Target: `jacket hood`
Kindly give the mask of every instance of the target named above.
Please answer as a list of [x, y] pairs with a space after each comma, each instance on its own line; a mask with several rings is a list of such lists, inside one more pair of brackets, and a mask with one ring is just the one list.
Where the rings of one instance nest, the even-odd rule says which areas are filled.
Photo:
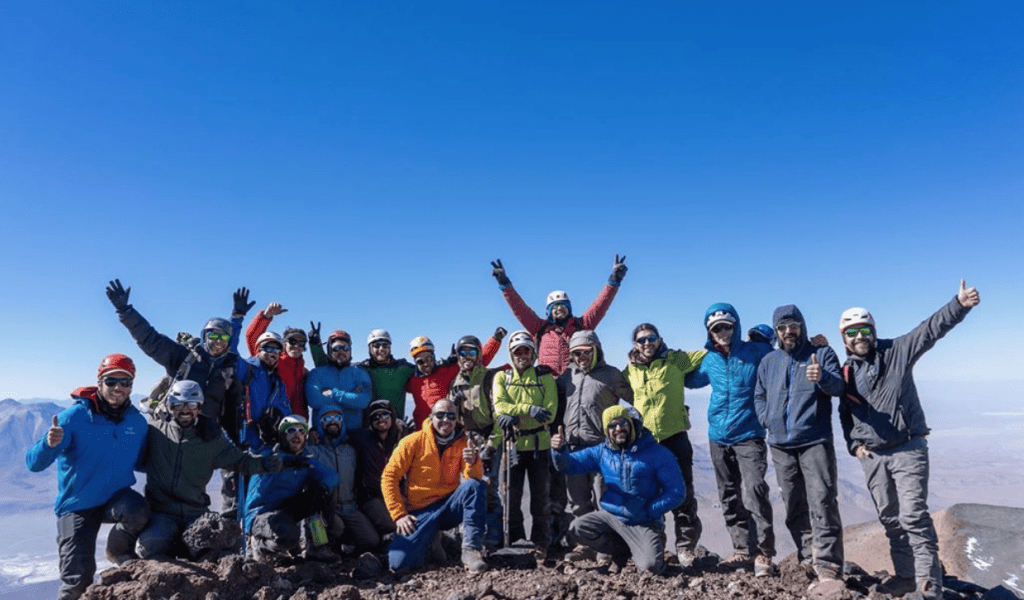
[[371, 402], [363, 412], [362, 426], [365, 430], [370, 432], [376, 437], [376, 433], [372, 426], [371, 415], [380, 410], [386, 410], [392, 414], [392, 423], [387, 435], [385, 442], [388, 448], [393, 448], [397, 442], [399, 437], [399, 430], [398, 417], [395, 409], [389, 400], [385, 399], [379, 399]]
[[326, 413], [334, 412], [344, 416], [343, 408], [339, 405], [331, 404], [326, 406], [318, 411], [318, 417], [313, 427], [319, 436], [322, 442], [334, 445], [346, 442], [348, 437], [347, 429], [343, 417], [340, 422], [341, 428], [339, 437], [331, 441], [326, 435], [322, 425], [321, 419]]
[[[800, 339], [801, 343], [796, 347], [799, 348], [808, 342], [807, 328], [805, 320], [800, 310], [794, 305], [785, 305], [777, 308], [773, 314], [773, 329], [778, 330], [779, 324], [785, 321], [797, 321], [801, 326]], [[779, 340], [779, 347], [782, 348], [781, 340]]]
[[[702, 324], [707, 323], [708, 318], [713, 314], [717, 312], [725, 312], [731, 315], [735, 319], [734, 328], [731, 340], [731, 348], [737, 348], [742, 339], [740, 319], [736, 310], [731, 304], [725, 303], [714, 303], [706, 310]], [[706, 330], [708, 340], [704, 347], [710, 351], [715, 349], [715, 345], [712, 339], [710, 331]]]
[[611, 421], [621, 418], [629, 419], [631, 429], [628, 440], [624, 447], [628, 448], [636, 442], [644, 430], [638, 414], [631, 411], [619, 404], [608, 407], [602, 412], [602, 424], [606, 441], [612, 447], [618, 447], [608, 437], [607, 432], [609, 424]]
[[[596, 333], [592, 330], [581, 330], [573, 333], [569, 343], [569, 348], [570, 352], [577, 347], [586, 346], [593, 347], [595, 350], [591, 366], [591, 370], [606, 363], [601, 343]], [[572, 365], [576, 365], [573, 361]]]

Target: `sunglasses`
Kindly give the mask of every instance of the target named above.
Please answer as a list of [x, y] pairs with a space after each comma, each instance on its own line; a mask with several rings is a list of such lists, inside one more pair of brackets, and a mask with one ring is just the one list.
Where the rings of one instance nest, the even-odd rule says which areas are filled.
[[330, 347], [330, 351], [333, 353], [338, 352], [349, 352], [351, 349], [351, 345], [347, 344], [337, 344]]
[[289, 435], [293, 435], [300, 432], [305, 433], [307, 432], [307, 429], [301, 426], [296, 425], [294, 426], [290, 426], [285, 430], [285, 434]]
[[569, 354], [572, 354], [573, 358], [579, 358], [582, 356], [593, 356], [594, 352], [595, 351], [587, 349], [588, 350], [574, 350]]
[[629, 421], [626, 419], [618, 419], [610, 422], [608, 426], [608, 430], [615, 429], [629, 429]]
[[278, 354], [282, 352], [282, 348], [275, 345], [271, 345], [267, 344], [269, 345], [265, 345], [259, 349], [262, 352], [269, 354]]
[[391, 419], [391, 413], [385, 411], [381, 411], [375, 413], [371, 415], [370, 419], [375, 422], [378, 421], [388, 420]]
[[718, 333], [726, 331], [730, 331], [734, 330], [734, 325], [725, 323], [717, 324], [711, 328], [711, 333]]
[[530, 355], [533, 353], [533, 349], [528, 346], [523, 346], [512, 350], [512, 354], [520, 356], [525, 355]]
[[479, 354], [478, 350], [474, 348], [464, 348], [458, 350], [459, 356], [468, 357], [474, 357]]
[[785, 331], [790, 330], [795, 331], [799, 331], [801, 327], [799, 323], [783, 323], [775, 328], [779, 331]]
[[183, 410], [181, 409], [195, 410], [199, 408], [200, 404], [199, 402], [191, 401], [176, 401], [168, 403], [171, 410]]
[[865, 337], [870, 337], [873, 333], [873, 328], [868, 326], [857, 328], [850, 328], [846, 329], [844, 333], [848, 338], [853, 339], [861, 335]]
[[389, 348], [392, 346], [389, 342], [375, 342], [371, 344], [370, 343], [370, 347], [374, 349]]
[[458, 416], [456, 412], [449, 412], [451, 411], [443, 412], [440, 411], [433, 414], [433, 417], [440, 421], [444, 421], [446, 420], [451, 421], [455, 421]]
[[228, 342], [231, 338], [230, 334], [214, 332], [208, 332], [206, 336], [207, 341], [214, 342]]
[[123, 387], [128, 388], [132, 387], [133, 383], [133, 378], [105, 377], [101, 380], [106, 386], [111, 387], [119, 386]]
[[427, 357], [415, 358], [415, 364], [420, 365], [433, 364], [433, 356], [425, 356]]
[[637, 338], [634, 342], [638, 345], [642, 345], [646, 343], [650, 343], [652, 344], [656, 343], [660, 339], [658, 335], [649, 335], [651, 336]]
[[329, 414], [321, 417], [320, 422], [325, 425], [332, 423], [340, 423], [343, 419], [342, 415], [334, 414]]
[[304, 348], [306, 344], [306, 341], [301, 339], [295, 338], [287, 339], [287, 343], [292, 346], [295, 346]]

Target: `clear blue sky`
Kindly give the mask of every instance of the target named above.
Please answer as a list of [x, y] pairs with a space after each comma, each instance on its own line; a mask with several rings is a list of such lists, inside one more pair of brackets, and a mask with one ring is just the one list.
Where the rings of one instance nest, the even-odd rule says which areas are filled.
[[115, 350], [131, 354], [141, 367], [139, 393], [160, 375], [118, 323], [102, 289], [115, 276], [131, 287], [133, 304], [163, 332], [196, 331], [208, 317], [229, 314], [232, 290], [249, 285], [259, 308], [276, 299], [290, 309], [275, 328], [316, 320], [352, 331], [361, 360], [370, 328], [388, 328], [402, 354], [410, 337], [425, 333], [445, 348], [460, 335], [516, 326], [490, 275], [489, 261], [500, 256], [518, 290], [540, 312], [548, 290], [566, 289], [580, 314], [601, 288], [616, 252], [628, 255], [629, 275], [599, 332], [613, 363], [621, 366], [633, 325], [654, 321], [674, 348], [703, 345], [702, 314], [712, 301], [732, 301], [746, 326], [767, 321], [776, 305], [796, 302], [814, 330], [827, 333], [841, 354], [836, 324], [842, 309], [861, 304], [874, 311], [882, 336], [902, 334], [951, 298], [962, 276], [982, 291], [982, 305], [917, 367], [918, 379], [980, 381], [1024, 378], [1021, 314], [1024, 64], [1024, 5], [1018, 2], [960, 3], [650, 3], [451, 3], [309, 2], [76, 3], [8, 2], [0, 10], [0, 257], [3, 372], [0, 397], [55, 397], [92, 381], [99, 358]]

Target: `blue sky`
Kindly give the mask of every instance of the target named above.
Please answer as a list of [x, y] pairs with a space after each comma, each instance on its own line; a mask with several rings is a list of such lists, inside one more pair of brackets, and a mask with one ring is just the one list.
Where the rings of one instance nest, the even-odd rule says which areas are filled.
[[500, 256], [524, 297], [540, 312], [547, 291], [565, 288], [581, 313], [605, 282], [615, 253], [628, 255], [629, 275], [599, 331], [613, 364], [621, 365], [634, 324], [654, 321], [673, 347], [695, 348], [705, 341], [700, 317], [711, 302], [732, 301], [746, 326], [768, 321], [775, 306], [794, 302], [838, 349], [837, 316], [851, 304], [874, 311], [882, 337], [904, 333], [954, 295], [961, 276], [981, 290], [983, 304], [917, 367], [919, 380], [991, 381], [1024, 378], [1020, 307], [1024, 77], [1024, 6], [1017, 2], [843, 5], [738, 3], [722, 6], [658, 3], [627, 7], [622, 3], [459, 3], [400, 5], [367, 2], [59, 3], [42, 1], [0, 7], [0, 202], [4, 215], [0, 240], [4, 366], [0, 397], [64, 397], [71, 388], [94, 381], [95, 364], [108, 352], [127, 352], [140, 364], [139, 393], [160, 375], [117, 321], [102, 289], [115, 276], [133, 287], [133, 304], [162, 331], [197, 330], [208, 317], [229, 314], [231, 291], [246, 284], [261, 307], [276, 299], [290, 309], [277, 328], [315, 320], [351, 331], [358, 342], [372, 327], [388, 328], [401, 352], [410, 338], [426, 333], [442, 348], [464, 334], [516, 326], [490, 275], [489, 261]]

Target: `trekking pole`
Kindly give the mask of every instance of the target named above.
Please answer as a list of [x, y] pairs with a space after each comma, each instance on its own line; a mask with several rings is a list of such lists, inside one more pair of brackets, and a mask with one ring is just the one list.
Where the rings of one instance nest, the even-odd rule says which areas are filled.
[[504, 473], [502, 485], [503, 519], [503, 524], [504, 544], [506, 548], [510, 546], [510, 496], [510, 490], [509, 486], [511, 471], [511, 467], [518, 463], [518, 457], [514, 437], [511, 431], [505, 433], [504, 440], [504, 451], [502, 455], [502, 466]]

